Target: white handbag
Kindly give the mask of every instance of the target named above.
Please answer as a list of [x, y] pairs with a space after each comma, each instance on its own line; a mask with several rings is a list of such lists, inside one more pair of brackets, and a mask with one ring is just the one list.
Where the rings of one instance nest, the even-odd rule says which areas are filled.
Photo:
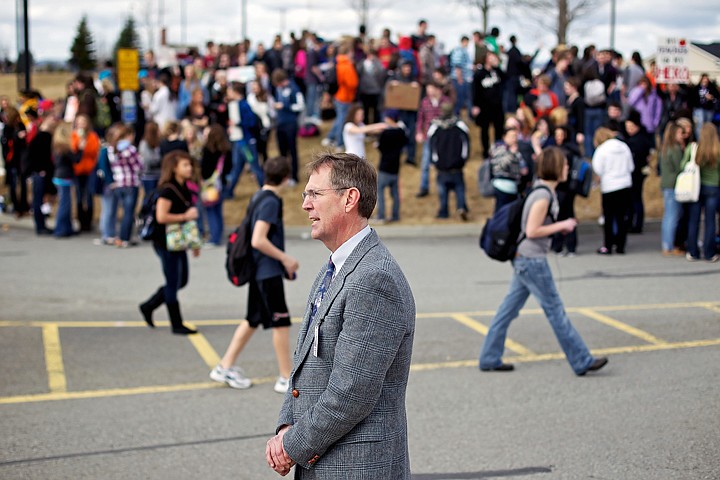
[[676, 180], [674, 192], [676, 201], [682, 203], [691, 203], [699, 201], [701, 181], [700, 169], [696, 162], [697, 143], [691, 143], [691, 156], [690, 161], [686, 164], [684, 168], [678, 175]]

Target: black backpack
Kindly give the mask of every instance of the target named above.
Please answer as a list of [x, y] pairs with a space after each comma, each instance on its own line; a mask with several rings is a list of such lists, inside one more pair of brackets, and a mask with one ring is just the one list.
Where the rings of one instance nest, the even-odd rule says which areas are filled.
[[327, 86], [327, 92], [331, 95], [335, 95], [339, 90], [339, 85], [337, 77], [337, 73], [336, 66], [334, 65], [325, 73], [325, 82]]
[[228, 279], [234, 286], [239, 287], [245, 285], [254, 277], [256, 268], [251, 245], [252, 228], [251, 221], [255, 207], [265, 198], [266, 198], [274, 193], [267, 190], [261, 190], [251, 201], [247, 208], [246, 215], [236, 230], [229, 235], [226, 252], [226, 268]]
[[[545, 186], [536, 186], [527, 195], [501, 207], [492, 217], [488, 219], [482, 231], [479, 241], [480, 247], [490, 258], [503, 262], [513, 259], [521, 242], [526, 238], [521, 232], [522, 213], [526, 200], [532, 192], [538, 189], [544, 189], [550, 192], [549, 188]], [[548, 216], [550, 213], [551, 203], [548, 209]]]
[[145, 197], [145, 198], [136, 220], [136, 224], [139, 237], [143, 240], [148, 241], [154, 240], [160, 229], [159, 225], [156, 218], [156, 207], [157, 201], [160, 195], [158, 188]]

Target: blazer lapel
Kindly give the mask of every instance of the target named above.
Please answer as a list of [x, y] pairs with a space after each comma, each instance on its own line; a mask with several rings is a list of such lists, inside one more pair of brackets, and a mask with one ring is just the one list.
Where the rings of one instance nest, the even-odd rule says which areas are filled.
[[[336, 297], [342, 290], [348, 275], [355, 270], [359, 262], [369, 250], [380, 242], [376, 232], [372, 230], [353, 251], [347, 259], [340, 270], [332, 281], [319, 306], [314, 319], [311, 328], [315, 328], [316, 322], [321, 321], [325, 317]], [[312, 297], [307, 307], [300, 332], [302, 336], [298, 343], [299, 347], [299, 358], [301, 362], [305, 359], [312, 346], [314, 339], [314, 334], [308, 331], [309, 326], [308, 322], [311, 309], [311, 305], [319, 285], [319, 281], [325, 273], [327, 269], [323, 269], [318, 275], [312, 293]]]

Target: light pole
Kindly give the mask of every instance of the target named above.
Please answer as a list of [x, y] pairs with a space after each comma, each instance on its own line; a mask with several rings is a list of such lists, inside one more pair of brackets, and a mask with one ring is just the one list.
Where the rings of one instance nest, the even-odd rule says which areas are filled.
[[181, 0], [181, 5], [180, 9], [181, 17], [181, 43], [183, 46], [187, 45], [187, 0]]
[[242, 16], [241, 33], [241, 40], [244, 41], [247, 37], [247, 0], [241, 0], [241, 12]]

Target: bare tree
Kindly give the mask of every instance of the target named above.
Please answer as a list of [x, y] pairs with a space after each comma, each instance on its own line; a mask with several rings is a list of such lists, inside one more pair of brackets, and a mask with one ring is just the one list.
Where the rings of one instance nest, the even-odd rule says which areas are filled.
[[515, 6], [524, 8], [535, 13], [529, 17], [545, 28], [551, 29], [556, 33], [558, 44], [566, 44], [568, 30], [571, 24], [576, 20], [594, 11], [605, 0], [511, 0]]
[[456, 0], [459, 4], [467, 6], [470, 10], [478, 10], [482, 19], [483, 31], [484, 34], [487, 34], [488, 30], [488, 26], [489, 14], [490, 9], [506, 1], [504, 0]]
[[359, 25], [364, 25], [368, 33], [370, 32], [370, 26], [369, 24], [371, 19], [377, 19], [382, 9], [386, 7], [389, 2], [387, 1], [375, 2], [375, 6], [371, 5], [371, 0], [346, 0], [347, 5], [352, 9], [353, 9], [358, 17]]

